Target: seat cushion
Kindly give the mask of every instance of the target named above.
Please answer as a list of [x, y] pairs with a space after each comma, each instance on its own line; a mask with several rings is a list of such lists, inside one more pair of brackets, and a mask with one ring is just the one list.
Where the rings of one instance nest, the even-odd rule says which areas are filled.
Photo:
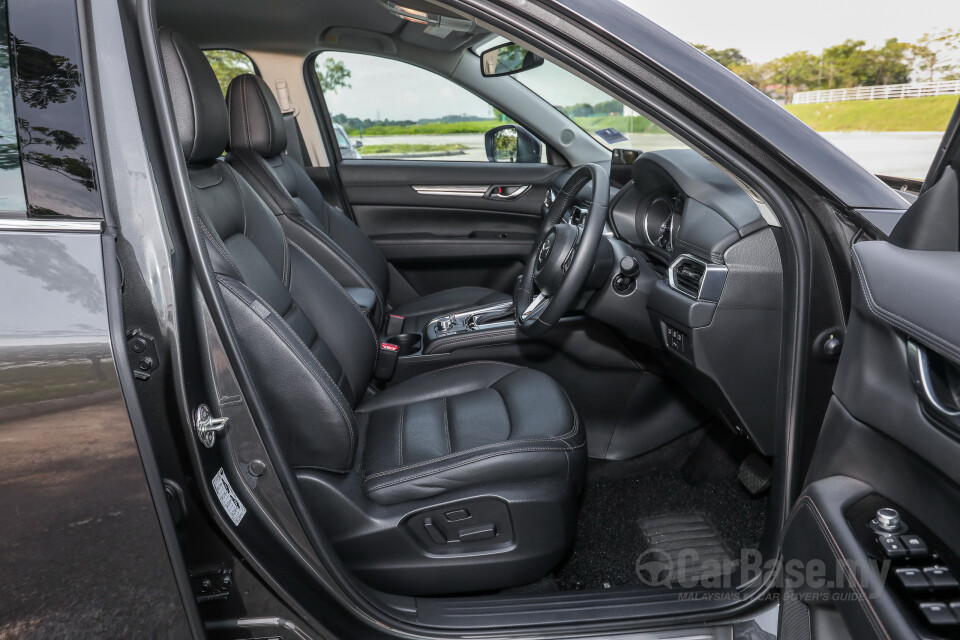
[[512, 300], [511, 295], [481, 287], [466, 286], [449, 289], [426, 295], [399, 305], [391, 309], [391, 314], [404, 317], [403, 332], [421, 332], [426, 324], [435, 318], [446, 313], [464, 310], [476, 306], [496, 304]]
[[550, 377], [538, 371], [497, 362], [474, 362], [447, 368], [412, 378], [363, 401], [356, 410], [364, 437], [361, 468], [365, 493], [376, 503], [390, 504], [437, 495], [456, 488], [548, 478], [565, 479], [579, 488], [585, 468], [585, 438], [576, 413], [563, 389]]

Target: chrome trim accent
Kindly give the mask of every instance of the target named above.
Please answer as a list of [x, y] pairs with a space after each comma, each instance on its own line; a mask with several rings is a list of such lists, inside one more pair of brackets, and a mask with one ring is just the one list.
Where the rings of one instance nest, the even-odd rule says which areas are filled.
[[489, 185], [412, 185], [412, 187], [417, 193], [422, 195], [443, 196], [474, 197], [483, 197], [492, 187]]
[[960, 410], [946, 406], [938, 397], [932, 383], [927, 352], [923, 347], [912, 340], [908, 338], [907, 343], [909, 373], [916, 391], [922, 402], [928, 410], [955, 429], [960, 429]]
[[[473, 331], [517, 325], [513, 319], [486, 323], [478, 323], [477, 318], [490, 314], [502, 313], [508, 311], [513, 305], [513, 300], [495, 304], [489, 306], [470, 309], [460, 312], [439, 316], [431, 320], [426, 326], [433, 327], [439, 336], [445, 336], [451, 331], [459, 331], [465, 328]], [[438, 323], [449, 318], [450, 320], [446, 329], [441, 329]]]
[[0, 218], [0, 231], [61, 232], [92, 233], [102, 233], [103, 219], [75, 219], [53, 218], [49, 219], [27, 218]]
[[217, 434], [226, 431], [229, 422], [229, 418], [223, 417], [217, 418], [213, 418], [209, 407], [205, 404], [200, 404], [196, 409], [194, 413], [194, 426], [197, 437], [206, 448], [212, 448]]
[[[713, 302], [719, 302], [728, 271], [727, 266], [709, 263], [690, 254], [680, 254], [670, 265], [667, 272], [668, 284], [671, 288], [688, 297], [698, 300]], [[675, 273], [678, 266], [682, 261], [690, 261], [698, 263], [705, 267], [705, 271], [700, 283], [698, 294], [694, 296], [680, 288], [676, 283], [676, 277]]]
[[535, 312], [548, 301], [549, 297], [541, 292], [531, 301], [531, 302], [521, 315], [521, 319], [525, 320]]
[[[507, 201], [513, 200], [518, 198], [530, 190], [531, 185], [527, 184], [528, 185], [496, 185], [491, 188], [487, 197], [494, 200]], [[497, 194], [496, 189], [501, 188], [509, 188], [512, 187], [516, 187], [516, 190], [506, 195]]]

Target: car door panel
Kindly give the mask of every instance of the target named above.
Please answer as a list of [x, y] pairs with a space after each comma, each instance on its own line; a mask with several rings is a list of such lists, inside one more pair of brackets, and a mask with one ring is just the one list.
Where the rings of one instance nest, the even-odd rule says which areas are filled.
[[[550, 181], [564, 169], [545, 164], [376, 160], [344, 160], [339, 165], [340, 180], [357, 223], [381, 250], [387, 259], [420, 294], [466, 285], [484, 286], [509, 292], [529, 253], [542, 220], [543, 204]], [[491, 194], [495, 187], [524, 188], [522, 193], [506, 198]]]
[[[941, 373], [953, 368], [957, 377], [943, 376], [947, 389], [960, 378], [960, 301], [955, 274], [960, 273], [960, 253], [902, 249], [886, 242], [862, 242], [854, 246], [854, 283], [851, 315], [829, 406], [807, 476], [806, 487], [786, 526], [782, 547], [784, 558], [808, 566], [813, 559], [828, 562], [828, 574], [834, 565], [858, 570], [841, 585], [831, 587], [829, 600], [809, 599], [814, 590], [808, 584], [786, 589], [780, 629], [784, 638], [842, 638], [841, 632], [855, 638], [955, 637], [960, 627], [940, 628], [925, 623], [918, 603], [948, 603], [960, 599], [960, 591], [930, 590], [908, 593], [900, 587], [893, 571], [911, 564], [919, 568], [945, 563], [958, 575], [960, 567], [953, 558], [960, 556], [960, 525], [955, 506], [960, 503], [960, 443], [949, 425], [926, 406], [923, 389], [914, 384], [915, 369], [910, 362], [920, 348]], [[907, 533], [922, 536], [939, 557], [896, 559], [884, 569], [885, 555], [868, 523], [879, 504], [901, 510]], [[817, 627], [816, 618], [834, 621], [834, 626]]]

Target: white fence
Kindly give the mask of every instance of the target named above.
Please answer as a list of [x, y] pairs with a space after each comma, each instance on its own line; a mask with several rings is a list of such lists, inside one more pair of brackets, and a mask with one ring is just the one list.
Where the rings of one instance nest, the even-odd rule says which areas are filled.
[[956, 94], [960, 94], [960, 80], [887, 85], [867, 86], [839, 89], [798, 92], [793, 95], [793, 104], [805, 104], [848, 101], [857, 100], [873, 100], [896, 99]]

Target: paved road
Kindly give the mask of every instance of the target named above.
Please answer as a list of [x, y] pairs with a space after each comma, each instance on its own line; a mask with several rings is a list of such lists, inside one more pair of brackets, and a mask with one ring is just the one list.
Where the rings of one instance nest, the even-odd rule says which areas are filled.
[[[943, 134], [926, 132], [858, 132], [842, 133], [832, 132], [822, 134], [825, 138], [873, 173], [912, 178], [924, 178]], [[369, 145], [398, 143], [415, 144], [442, 144], [459, 143], [469, 147], [462, 155], [446, 156], [445, 160], [474, 161], [486, 161], [482, 134], [453, 134], [449, 135], [382, 136], [364, 136], [364, 143]], [[623, 145], [647, 151], [651, 151], [682, 146], [672, 136], [665, 134], [629, 134], [630, 144]], [[431, 159], [421, 156], [417, 159]]]

